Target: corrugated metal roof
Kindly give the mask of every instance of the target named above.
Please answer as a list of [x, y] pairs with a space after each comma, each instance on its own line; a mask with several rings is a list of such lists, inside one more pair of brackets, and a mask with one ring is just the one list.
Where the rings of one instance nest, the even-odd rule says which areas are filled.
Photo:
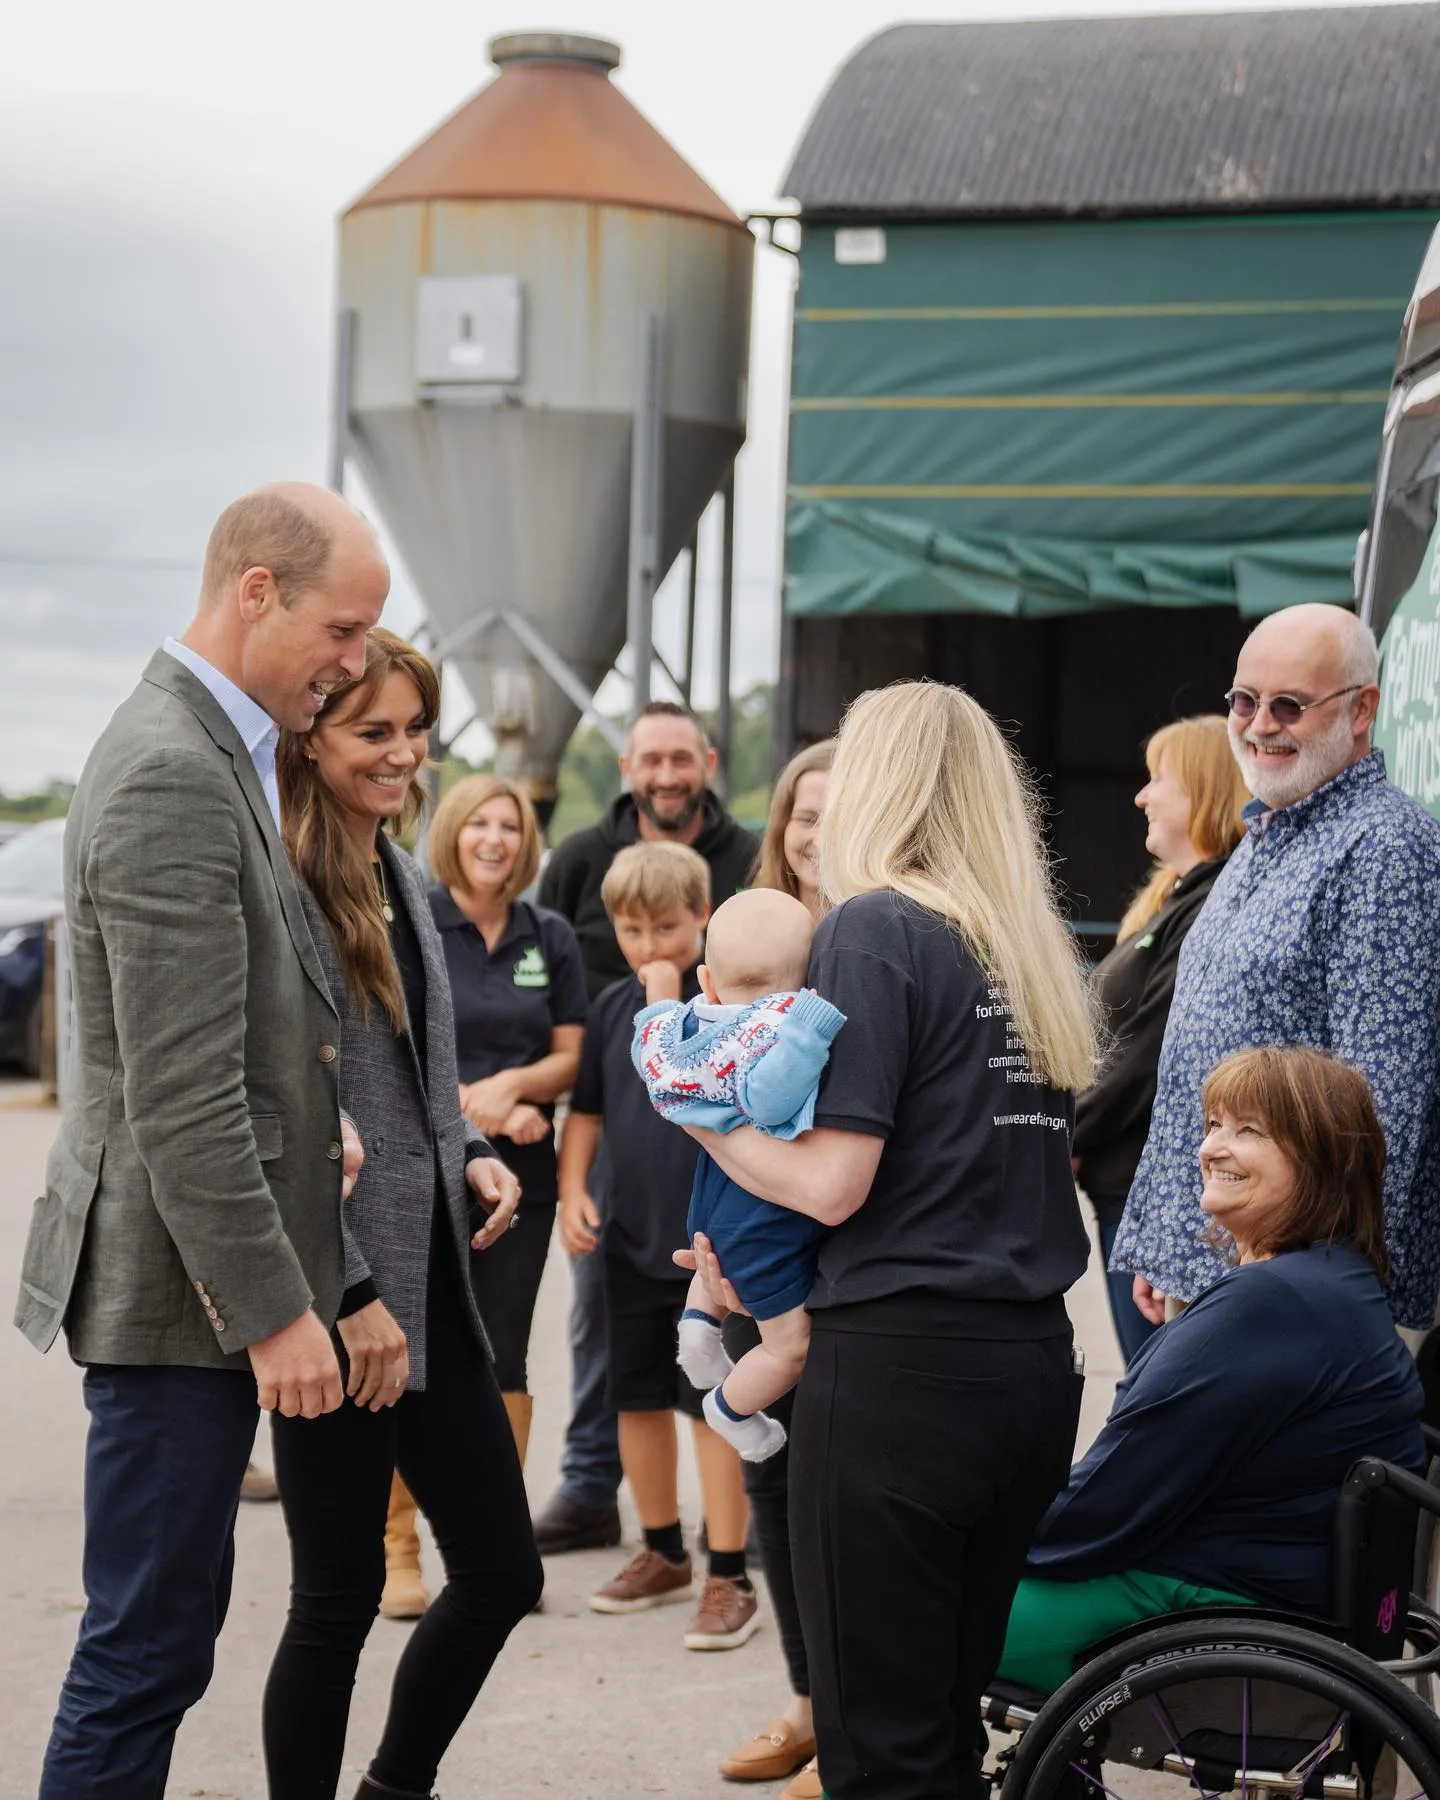
[[1230, 211], [1440, 203], [1440, 4], [1253, 13], [894, 26], [861, 47], [835, 77], [806, 132], [782, 190], [812, 215], [963, 215]]

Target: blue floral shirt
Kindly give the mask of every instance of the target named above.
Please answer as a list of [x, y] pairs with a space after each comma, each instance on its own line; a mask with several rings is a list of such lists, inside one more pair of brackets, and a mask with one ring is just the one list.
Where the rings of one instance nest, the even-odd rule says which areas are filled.
[[1200, 1208], [1201, 1089], [1207, 1073], [1230, 1052], [1256, 1045], [1305, 1044], [1327, 1051], [1367, 1075], [1387, 1138], [1385, 1202], [1392, 1274], [1388, 1297], [1392, 1315], [1403, 1326], [1428, 1327], [1434, 1318], [1440, 1281], [1440, 824], [1386, 779], [1383, 754], [1376, 750], [1300, 802], [1271, 811], [1257, 801], [1246, 808], [1247, 834], [1219, 878], [1184, 944], [1162, 1053], [1150, 1130], [1111, 1258], [1112, 1269], [1139, 1271], [1163, 1294], [1191, 1301], [1223, 1272], [1222, 1262], [1198, 1240], [1208, 1220]]

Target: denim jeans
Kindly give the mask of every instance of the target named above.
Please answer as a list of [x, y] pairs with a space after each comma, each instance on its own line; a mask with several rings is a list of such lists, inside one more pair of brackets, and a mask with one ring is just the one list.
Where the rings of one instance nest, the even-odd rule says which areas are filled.
[[206, 1690], [230, 1596], [234, 1526], [240, 1485], [253, 1443], [258, 1413], [255, 1383], [247, 1369], [96, 1365], [86, 1368], [83, 1396], [91, 1418], [86, 1447], [84, 1581], [87, 1604], [61, 1695], [41, 1778], [38, 1800], [163, 1800], [176, 1728]]
[[1131, 1362], [1158, 1328], [1140, 1313], [1132, 1298], [1133, 1275], [1130, 1271], [1112, 1272], [1108, 1266], [1119, 1228], [1119, 1221], [1107, 1223], [1101, 1219], [1099, 1229], [1102, 1251], [1106, 1264], [1107, 1291], [1114, 1328], [1127, 1365]]

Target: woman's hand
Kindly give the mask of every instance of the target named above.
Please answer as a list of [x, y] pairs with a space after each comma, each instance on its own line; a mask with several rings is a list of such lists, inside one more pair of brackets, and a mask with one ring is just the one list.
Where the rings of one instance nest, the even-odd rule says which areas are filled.
[[463, 1115], [488, 1137], [504, 1135], [504, 1123], [509, 1114], [521, 1102], [514, 1071], [501, 1071], [495, 1075], [460, 1087], [460, 1107]]
[[692, 1250], [676, 1250], [672, 1258], [677, 1267], [700, 1274], [712, 1301], [718, 1310], [738, 1313], [749, 1316], [734, 1287], [724, 1276], [719, 1260], [708, 1238], [704, 1234], [696, 1233]]
[[471, 1239], [472, 1250], [483, 1251], [493, 1246], [509, 1229], [520, 1200], [521, 1186], [514, 1174], [497, 1158], [477, 1157], [470, 1160], [466, 1167], [466, 1180], [480, 1206], [489, 1213], [485, 1224]]
[[396, 1403], [402, 1396], [410, 1375], [406, 1336], [382, 1301], [377, 1299], [337, 1322], [336, 1328], [350, 1363], [346, 1392], [358, 1406], [377, 1412]]
[[551, 1121], [539, 1107], [527, 1102], [520, 1102], [507, 1115], [499, 1134], [517, 1145], [530, 1145], [543, 1141], [552, 1131]]
[[563, 1248], [571, 1255], [582, 1256], [592, 1254], [597, 1247], [602, 1223], [601, 1214], [592, 1196], [585, 1190], [561, 1194], [559, 1213], [559, 1233]]

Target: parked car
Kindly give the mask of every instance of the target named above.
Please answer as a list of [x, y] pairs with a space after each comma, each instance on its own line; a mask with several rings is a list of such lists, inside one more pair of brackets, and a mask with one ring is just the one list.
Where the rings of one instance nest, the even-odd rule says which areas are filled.
[[30, 828], [0, 844], [0, 1063], [17, 1063], [28, 1075], [39, 1075], [42, 1037], [44, 940], [47, 921], [63, 912], [62, 852], [64, 820], [48, 820]]

